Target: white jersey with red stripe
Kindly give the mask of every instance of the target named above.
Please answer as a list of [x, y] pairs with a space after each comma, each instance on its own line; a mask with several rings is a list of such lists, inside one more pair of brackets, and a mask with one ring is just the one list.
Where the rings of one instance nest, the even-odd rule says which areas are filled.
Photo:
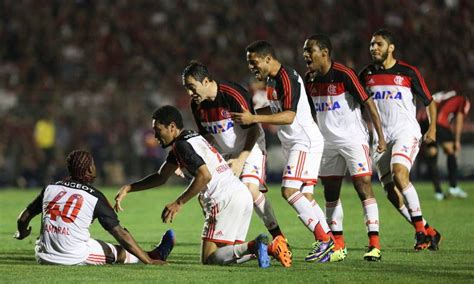
[[268, 77], [266, 82], [267, 88], [267, 96], [272, 113], [277, 113], [288, 110], [295, 112], [296, 115], [292, 123], [287, 125], [280, 125], [278, 129], [278, 136], [283, 146], [288, 149], [309, 152], [316, 148], [320, 145], [324, 143], [322, 135], [312, 116], [310, 104], [304, 87], [304, 83], [300, 75], [295, 70], [282, 66], [275, 77]]
[[[245, 145], [248, 132], [248, 128], [256, 124], [246, 125], [240, 125], [234, 122], [231, 118], [230, 112], [242, 112], [246, 110], [254, 113], [254, 111], [251, 94], [241, 86], [235, 83], [227, 81], [218, 82], [218, 90], [217, 95], [213, 101], [205, 100], [198, 105], [192, 100], [191, 107], [200, 135], [211, 134], [216, 142], [220, 152], [223, 156], [232, 155], [237, 155], [241, 153]], [[257, 143], [261, 150], [265, 152], [265, 142], [264, 133], [262, 127], [258, 124], [260, 134], [256, 143]]]
[[90, 235], [89, 228], [93, 220], [97, 218], [104, 229], [110, 230], [119, 224], [117, 216], [103, 194], [92, 186], [71, 180], [69, 181], [59, 181], [46, 187], [31, 204], [27, 207], [30, 212], [37, 214], [42, 213], [42, 227], [40, 236], [36, 244], [36, 256], [39, 261], [50, 263], [69, 265], [79, 264], [87, 259], [89, 255], [88, 243], [90, 239]]
[[197, 169], [203, 165], [206, 165], [212, 177], [205, 190], [201, 193], [205, 200], [206, 198], [219, 200], [224, 199], [232, 195], [235, 190], [240, 190], [236, 187], [229, 188], [227, 185], [231, 182], [235, 182], [243, 185], [239, 179], [235, 176], [227, 163], [218, 151], [203, 137], [196, 132], [189, 130], [183, 130], [173, 143], [172, 148], [167, 158], [167, 162], [178, 165], [179, 167], [186, 176], [194, 178]]
[[337, 62], [333, 62], [327, 74], [320, 76], [313, 73], [307, 73], [305, 77], [305, 86], [308, 94], [312, 100], [317, 119], [318, 125], [324, 137], [325, 143], [342, 144], [351, 144], [356, 141], [368, 143], [368, 131], [367, 126], [361, 115], [360, 104], [364, 102], [369, 98], [353, 70]]
[[421, 132], [419, 124], [416, 118], [416, 109], [415, 96], [421, 100], [426, 107], [432, 101], [432, 97], [418, 69], [401, 61], [397, 61], [393, 67], [386, 69], [378, 65], [370, 65], [363, 70], [360, 75], [361, 81], [365, 86], [374, 100], [380, 115], [382, 126], [386, 141], [388, 142], [402, 136], [411, 136], [421, 139]]

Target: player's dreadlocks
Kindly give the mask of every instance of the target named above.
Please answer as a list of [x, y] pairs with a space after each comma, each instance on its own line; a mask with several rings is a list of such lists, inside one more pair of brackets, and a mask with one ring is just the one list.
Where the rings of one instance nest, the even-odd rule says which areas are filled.
[[88, 183], [92, 182], [94, 177], [87, 174], [88, 169], [89, 169], [93, 162], [93, 158], [90, 152], [83, 150], [74, 150], [68, 155], [67, 160], [67, 164], [68, 170], [72, 179], [83, 182]]

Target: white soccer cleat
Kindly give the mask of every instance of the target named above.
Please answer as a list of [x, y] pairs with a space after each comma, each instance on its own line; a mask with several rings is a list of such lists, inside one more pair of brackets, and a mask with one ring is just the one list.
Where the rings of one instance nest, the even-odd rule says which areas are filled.
[[445, 199], [444, 194], [442, 193], [437, 192], [436, 194], [435, 192], [435, 199], [439, 201], [441, 201]]
[[463, 198], [467, 198], [468, 194], [459, 187], [450, 187], [449, 190], [449, 194], [453, 196], [454, 197]]

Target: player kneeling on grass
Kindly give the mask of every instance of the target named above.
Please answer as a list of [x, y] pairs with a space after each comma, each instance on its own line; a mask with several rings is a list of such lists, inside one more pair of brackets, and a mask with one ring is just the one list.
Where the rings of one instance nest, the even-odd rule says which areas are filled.
[[[98, 190], [90, 185], [96, 176], [96, 169], [92, 155], [88, 152], [83, 150], [77, 150], [70, 153], [67, 158], [67, 163], [70, 177], [47, 186], [22, 212], [17, 221], [17, 231], [14, 237], [21, 240], [27, 237], [31, 232], [30, 221], [37, 215], [42, 213], [42, 226], [40, 236], [36, 243], [35, 250], [36, 259], [41, 264], [86, 265], [97, 265], [119, 263], [136, 263], [140, 261], [146, 264], [164, 264], [174, 245], [174, 232], [170, 230], [165, 233], [161, 242], [154, 250], [147, 252], [142, 250], [128, 231], [121, 226], [116, 214], [103, 194]], [[96, 217], [104, 229], [113, 235], [120, 245], [114, 245], [90, 238], [89, 226]]]
[[184, 130], [181, 114], [174, 106], [164, 106], [155, 111], [153, 118], [153, 127], [156, 137], [163, 148], [172, 147], [167, 159], [158, 172], [151, 174], [137, 182], [122, 187], [117, 194], [115, 207], [117, 211], [122, 210], [121, 201], [130, 192], [144, 190], [163, 185], [178, 168], [188, 177], [192, 177], [192, 181], [185, 191], [173, 202], [166, 205], [162, 213], [162, 221], [166, 223], [171, 222], [184, 204], [198, 194], [206, 214], [202, 238], [201, 262], [204, 264], [223, 265], [234, 263], [241, 263], [254, 258], [258, 259], [259, 266], [263, 268], [270, 266], [270, 261], [267, 250], [268, 237], [262, 233], [252, 242], [244, 243], [249, 226], [253, 209], [252, 196], [245, 186], [233, 173], [230, 167], [215, 148], [211, 145], [199, 134], [190, 130]]

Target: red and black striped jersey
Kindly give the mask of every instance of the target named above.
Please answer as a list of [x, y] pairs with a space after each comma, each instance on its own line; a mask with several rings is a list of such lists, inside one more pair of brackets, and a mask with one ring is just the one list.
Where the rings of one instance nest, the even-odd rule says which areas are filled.
[[[217, 95], [213, 101], [205, 100], [198, 104], [193, 101], [191, 103], [192, 112], [200, 134], [211, 134], [214, 138], [221, 153], [225, 155], [230, 154], [239, 154], [244, 148], [249, 127], [253, 125], [239, 125], [232, 120], [230, 112], [241, 112], [246, 109], [254, 114], [254, 111], [251, 94], [243, 87], [235, 83], [227, 81], [219, 81]], [[263, 129], [258, 125], [260, 133], [257, 142], [262, 150], [265, 150], [265, 141]]]
[[448, 99], [442, 101], [437, 104], [438, 113], [437, 114], [437, 124], [447, 128], [451, 127], [450, 126], [450, 122], [452, 117], [458, 113], [462, 113], [466, 116], [469, 112], [470, 108], [470, 102], [465, 96], [456, 95]]
[[418, 123], [416, 119], [416, 107], [415, 98], [420, 99], [425, 106], [429, 105], [432, 101], [432, 97], [418, 69], [402, 61], [397, 61], [395, 65], [388, 69], [384, 69], [383, 66], [372, 64], [362, 70], [360, 74], [360, 80], [374, 100], [380, 115], [383, 130], [387, 141], [391, 140], [402, 135], [412, 135], [421, 139], [421, 131]]
[[353, 70], [337, 62], [333, 62], [327, 74], [320, 76], [313, 73], [307, 72], [305, 76], [305, 85], [307, 94], [311, 98], [319, 127], [324, 137], [326, 143], [353, 143], [355, 139], [368, 142], [368, 132], [366, 124], [362, 117], [360, 104], [364, 102], [369, 98], [366, 92], [360, 83], [358, 78]]

